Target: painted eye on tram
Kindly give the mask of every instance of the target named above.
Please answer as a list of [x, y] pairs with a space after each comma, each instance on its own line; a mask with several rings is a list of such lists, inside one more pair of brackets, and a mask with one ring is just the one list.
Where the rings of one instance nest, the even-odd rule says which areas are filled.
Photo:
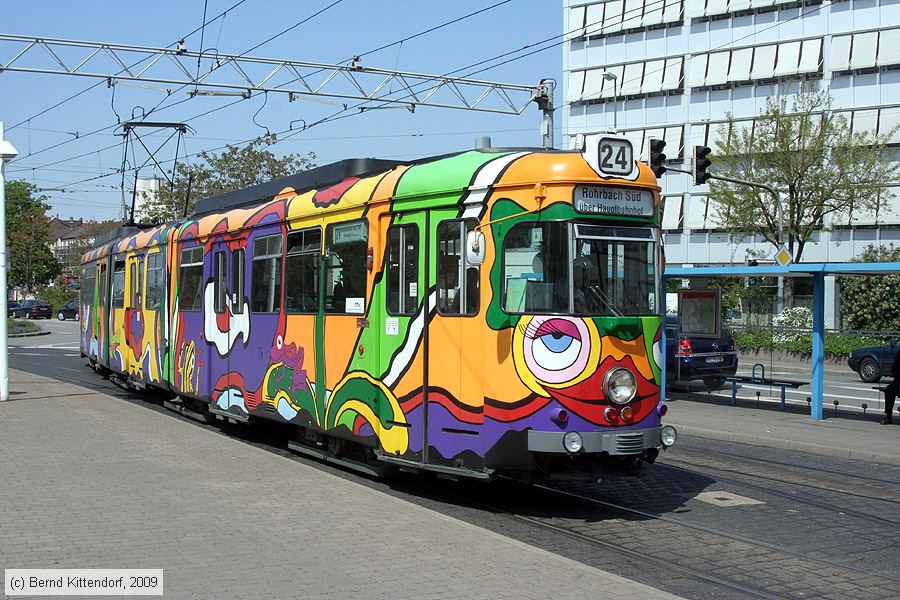
[[532, 353], [536, 362], [543, 368], [552, 371], [568, 368], [577, 360], [581, 352], [582, 346], [581, 335], [574, 323], [568, 320], [558, 319], [550, 319], [542, 323], [535, 332], [532, 347]]

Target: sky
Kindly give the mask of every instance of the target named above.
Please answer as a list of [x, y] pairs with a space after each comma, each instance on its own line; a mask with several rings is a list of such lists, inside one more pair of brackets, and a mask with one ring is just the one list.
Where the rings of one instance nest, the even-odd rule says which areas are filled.
[[[4, 122], [4, 136], [18, 149], [19, 157], [6, 165], [6, 178], [33, 182], [47, 198], [53, 216], [103, 220], [121, 217], [123, 148], [120, 123], [138, 118], [155, 107], [147, 121], [187, 123], [191, 129], [178, 150], [179, 161], [197, 161], [196, 152], [219, 151], [227, 144], [240, 144], [269, 131], [278, 133], [278, 142], [270, 148], [276, 154], [315, 152], [318, 166], [355, 156], [405, 160], [468, 149], [480, 135], [490, 135], [494, 146], [541, 146], [540, 111], [534, 102], [518, 116], [440, 108], [349, 110], [337, 118], [297, 133], [297, 129], [341, 111], [336, 102], [290, 101], [284, 93], [263, 94], [244, 100], [228, 97], [189, 96], [187, 89], [157, 84], [108, 86], [104, 79], [4, 71], [0, 75], [0, 122]], [[365, 66], [437, 75], [452, 73], [489, 81], [535, 85], [543, 78], [557, 81], [556, 104], [562, 99], [562, 38], [538, 44], [563, 33], [563, 5], [557, 0], [242, 0], [157, 0], [153, 1], [43, 0], [24, 2], [0, 1], [0, 34], [164, 48], [184, 38], [188, 50], [203, 52], [239, 55], [252, 50], [247, 56], [343, 65], [356, 54]], [[170, 131], [140, 133], [163, 167], [169, 170], [176, 155], [175, 138], [165, 143]], [[24, 46], [0, 40], [0, 64], [7, 64]], [[138, 142], [127, 163], [144, 163], [148, 156]], [[51, 58], [29, 53], [28, 67], [49, 65]], [[395, 45], [397, 41], [482, 10], [477, 14]], [[64, 62], [87, 57], [83, 49], [63, 56]], [[152, 176], [152, 163], [140, 175]], [[503, 55], [499, 60], [470, 66]], [[556, 121], [558, 142], [561, 114]]]

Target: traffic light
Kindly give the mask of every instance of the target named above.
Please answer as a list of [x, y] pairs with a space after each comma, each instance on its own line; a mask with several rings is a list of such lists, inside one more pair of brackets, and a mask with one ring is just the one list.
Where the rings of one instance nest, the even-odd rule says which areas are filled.
[[667, 157], [663, 152], [666, 145], [665, 140], [655, 139], [650, 139], [650, 166], [656, 177], [660, 177], [668, 170], [663, 164]]
[[694, 185], [701, 185], [706, 183], [712, 177], [708, 170], [712, 163], [708, 157], [712, 150], [710, 147], [702, 146], [694, 146], [693, 175]]

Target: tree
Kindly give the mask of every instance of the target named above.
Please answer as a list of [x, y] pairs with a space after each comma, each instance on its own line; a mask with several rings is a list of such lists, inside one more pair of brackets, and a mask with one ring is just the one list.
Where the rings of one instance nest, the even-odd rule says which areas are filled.
[[46, 243], [48, 220], [46, 212], [51, 207], [45, 203], [46, 196], [35, 196], [36, 187], [24, 181], [8, 181], [5, 186], [6, 202], [7, 240], [10, 251], [10, 269], [8, 280], [9, 286], [20, 286], [30, 290], [37, 285], [48, 283], [61, 273], [61, 266], [49, 249]]
[[179, 164], [174, 175], [170, 171], [168, 176], [174, 180], [174, 186], [164, 184], [155, 198], [148, 198], [142, 214], [136, 216], [136, 220], [148, 222], [162, 222], [175, 220], [185, 213], [184, 205], [190, 179], [191, 189], [187, 215], [193, 211], [197, 200], [269, 181], [315, 167], [315, 154], [311, 152], [304, 156], [288, 154], [278, 159], [268, 148], [275, 140], [274, 136], [262, 136], [244, 147], [230, 146], [220, 153], [204, 152], [199, 154], [200, 161], [190, 165]]
[[81, 259], [83, 254], [93, 248], [95, 238], [104, 234], [120, 225], [122, 221], [116, 220], [109, 220], [105, 221], [91, 221], [86, 223], [82, 235], [78, 238], [70, 241], [65, 258], [62, 262], [63, 271], [67, 274], [75, 274], [81, 269]]
[[[879, 275], [877, 276], [853, 277], [841, 278], [840, 299], [844, 325], [851, 329], [877, 331], [900, 331], [900, 275]], [[891, 246], [867, 246], [860, 255], [854, 258], [854, 262], [900, 262], [900, 248]]]
[[[723, 126], [713, 163], [716, 174], [767, 184], [780, 192], [784, 213], [784, 243], [796, 263], [800, 261], [806, 244], [816, 231], [828, 228], [825, 217], [836, 213], [850, 214], [861, 209], [875, 211], [890, 200], [887, 184], [895, 180], [900, 172], [891, 152], [884, 149], [891, 133], [879, 136], [872, 132], [852, 132], [847, 119], [832, 109], [832, 98], [827, 90], [817, 90], [810, 84], [802, 85], [791, 101], [784, 95], [768, 97], [765, 108], [752, 127], [743, 127], [729, 114], [727, 124]], [[779, 225], [774, 197], [757, 189], [713, 180], [710, 186], [710, 196], [719, 206], [719, 225], [739, 239], [756, 234], [776, 246]]]

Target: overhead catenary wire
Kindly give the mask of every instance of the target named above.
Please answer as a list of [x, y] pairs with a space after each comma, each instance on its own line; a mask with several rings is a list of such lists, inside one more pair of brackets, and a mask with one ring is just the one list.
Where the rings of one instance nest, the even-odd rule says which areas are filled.
[[[7, 132], [16, 128], [29, 121], [45, 114], [97, 87], [101, 86], [104, 82], [100, 81], [53, 105], [11, 126], [6, 128]], [[208, 22], [204, 22], [200, 27], [183, 36], [182, 40], [186, 39], [200, 31], [203, 26], [225, 16], [225, 15], [248, 0], [240, 0]], [[148, 59], [146, 58], [128, 66], [129, 69], [139, 65]], [[177, 42], [168, 45], [167, 47], [175, 46]]]
[[[267, 43], [305, 23], [344, 0], [335, 0], [334, 2], [297, 22], [295, 24], [279, 33], [269, 37], [267, 40], [256, 45], [252, 48], [238, 55], [238, 57], [244, 56], [251, 51]], [[21, 160], [49, 150], [50, 150], [75, 141], [70, 139], [26, 155], [19, 158]], [[144, 114], [144, 120], [152, 114], [160, 110], [160, 105], [175, 92], [168, 92], [164, 98], [154, 107], [149, 111]], [[101, 128], [80, 136], [79, 140], [103, 131], [117, 127], [121, 121], [115, 124]], [[165, 109], [170, 108], [191, 100], [191, 96], [187, 97], [162, 108]], [[147, 60], [146, 58], [133, 64], [128, 68], [131, 68]], [[177, 89], [176, 92], [188, 87], [189, 84], [184, 84]], [[227, 10], [230, 10], [247, 0], [242, 0]], [[190, 35], [200, 30], [200, 28], [196, 28]], [[225, 11], [218, 16], [224, 16], [228, 11]], [[229, 104], [232, 105], [237, 104], [239, 101]], [[182, 42], [186, 37], [176, 43]], [[168, 47], [175, 45], [171, 43]], [[216, 66], [213, 70], [220, 67]]]
[[[448, 26], [479, 15], [485, 12], [508, 3], [513, 0], [502, 0], [486, 7], [481, 8], [456, 18], [428, 28], [395, 41], [362, 53], [356, 56], [366, 56], [406, 41], [420, 37]], [[230, 107], [243, 102], [243, 98], [212, 109], [182, 120], [186, 123], [196, 119]], [[160, 108], [161, 104], [170, 97], [171, 93], [165, 96], [158, 104], [146, 114], [149, 115], [155, 112], [165, 110], [189, 101], [190, 97], [175, 102]], [[267, 43], [307, 21], [314, 16], [321, 14], [321, 10], [311, 16], [305, 18], [293, 26], [270, 38], [262, 43]], [[82, 135], [81, 139], [110, 129], [114, 129], [117, 125], [113, 124]], [[68, 143], [74, 140], [66, 140], [50, 147], [40, 150], [29, 156], [53, 149]], [[65, 162], [70, 159], [65, 159], [48, 164], [50, 166]], [[258, 47], [262, 44], [257, 44], [253, 49], [244, 52], [239, 57]], [[73, 160], [85, 155], [79, 155], [71, 158]], [[239, 144], [248, 143], [242, 140]], [[332, 7], [334, 3], [324, 9]], [[209, 150], [214, 151], [222, 147]], [[108, 147], [101, 150], [111, 149]], [[39, 169], [43, 167], [33, 167]]]

